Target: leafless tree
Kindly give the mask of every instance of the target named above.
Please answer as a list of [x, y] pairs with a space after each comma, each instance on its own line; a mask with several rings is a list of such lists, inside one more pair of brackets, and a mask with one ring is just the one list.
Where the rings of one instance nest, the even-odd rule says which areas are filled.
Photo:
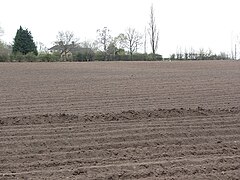
[[153, 57], [155, 59], [156, 52], [158, 48], [159, 36], [159, 30], [157, 29], [156, 22], [154, 14], [154, 9], [152, 4], [150, 11], [150, 18], [149, 27], [148, 31], [150, 39], [150, 43], [152, 51]]
[[82, 52], [85, 56], [87, 61], [90, 61], [94, 59], [95, 52], [97, 52], [97, 44], [96, 42], [88, 41], [87, 40], [85, 41], [80, 44], [82, 48]]
[[[0, 39], [0, 59], [1, 57], [1, 56], [5, 58], [7, 58], [7, 56], [9, 56], [11, 52], [11, 46], [6, 44], [2, 41]], [[4, 33], [3, 29], [0, 27], [0, 35], [1, 37]]]
[[146, 28], [145, 26], [144, 35], [144, 53], [147, 54], [147, 33]]
[[189, 58], [190, 60], [194, 60], [198, 57], [195, 56], [197, 56], [194, 49], [193, 48], [192, 46], [189, 50]]
[[108, 46], [107, 51], [108, 55], [111, 55], [111, 58], [114, 59], [115, 59], [115, 57], [118, 53], [118, 55], [123, 53], [124, 55], [125, 50], [124, 52], [125, 44], [125, 35], [122, 33], [117, 36], [111, 39], [111, 41], [109, 45]]
[[186, 48], [185, 47], [184, 58], [186, 60], [190, 59], [188, 58], [190, 57], [188, 52]]
[[204, 49], [205, 48], [200, 48], [199, 50], [199, 54], [198, 59], [200, 60], [204, 60], [206, 55], [206, 53]]
[[112, 38], [111, 39], [110, 30], [106, 27], [102, 28], [104, 29], [98, 29], [97, 31], [98, 35], [97, 40], [98, 44], [101, 46], [104, 53], [104, 59], [107, 60], [107, 51], [108, 47], [111, 42]]
[[125, 33], [124, 36], [125, 43], [124, 43], [126, 48], [127, 48], [131, 57], [131, 59], [132, 61], [133, 53], [137, 51], [138, 46], [139, 46], [143, 43], [141, 42], [142, 38], [142, 35], [139, 33], [133, 28], [128, 28]]
[[182, 60], [183, 58], [182, 48], [181, 47], [177, 47], [176, 52], [176, 56], [178, 57], [175, 57], [179, 60]]
[[38, 49], [38, 52], [41, 53], [45, 54], [48, 53], [48, 48], [41, 42], [37, 42], [35, 43]]
[[97, 52], [97, 42], [96, 41], [92, 41], [86, 40], [80, 43], [80, 44], [82, 48], [86, 48], [90, 49], [95, 52], [96, 50]]
[[2, 28], [0, 26], [0, 36], [2, 36], [4, 32]]
[[73, 32], [67, 31], [63, 32], [65, 31], [59, 31], [57, 37], [57, 41], [55, 41], [55, 45], [57, 45], [58, 46], [60, 51], [61, 51], [61, 53], [63, 60], [67, 60], [69, 59], [68, 55], [71, 50], [73, 50], [77, 45], [78, 47], [78, 40], [75, 36]]
[[116, 37], [114, 38], [115, 46], [119, 49], [124, 49], [125, 48], [126, 38], [125, 40], [125, 35], [126, 34], [122, 33], [120, 34]]
[[240, 40], [239, 36], [240, 37], [238, 33], [233, 33], [232, 31], [231, 38], [231, 57], [233, 60], [237, 60], [239, 57], [239, 50], [240, 44]]

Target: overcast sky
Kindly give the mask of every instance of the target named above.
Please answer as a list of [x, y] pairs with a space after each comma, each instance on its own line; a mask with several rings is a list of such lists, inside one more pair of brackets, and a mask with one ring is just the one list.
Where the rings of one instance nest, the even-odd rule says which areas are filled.
[[144, 33], [144, 29], [148, 25], [150, 9], [152, 2], [154, 6], [156, 22], [160, 32], [160, 37], [158, 53], [167, 56], [171, 53], [175, 53], [177, 49], [181, 47], [183, 51], [192, 47], [197, 50], [200, 48], [208, 49], [210, 48], [217, 53], [221, 51], [230, 52], [232, 44], [233, 37], [240, 33], [240, 0], [81, 0], [1, 0], [0, 21], [0, 25], [4, 30], [4, 35], [0, 38], [7, 42], [12, 42], [17, 30], [21, 26], [27, 28], [31, 31], [35, 42], [43, 42], [47, 47], [51, 47], [53, 42], [56, 38], [58, 31], [63, 31], [68, 30], [74, 32], [76, 36], [80, 38], [80, 41], [88, 40], [92, 40], [96, 38], [96, 30], [106, 26], [111, 30], [111, 34], [115, 36], [123, 32], [129, 27], [136, 28], [139, 32]]

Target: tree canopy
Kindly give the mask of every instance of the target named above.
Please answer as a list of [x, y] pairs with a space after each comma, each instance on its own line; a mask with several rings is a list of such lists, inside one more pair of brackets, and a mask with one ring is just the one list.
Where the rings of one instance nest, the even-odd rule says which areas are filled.
[[36, 45], [35, 44], [33, 40], [33, 38], [30, 31], [27, 30], [29, 29], [23, 29], [20, 25], [20, 27], [17, 31], [16, 35], [14, 39], [13, 49], [12, 50], [14, 54], [18, 53], [19, 52], [25, 55], [32, 52], [33, 53], [36, 55], [38, 54]]

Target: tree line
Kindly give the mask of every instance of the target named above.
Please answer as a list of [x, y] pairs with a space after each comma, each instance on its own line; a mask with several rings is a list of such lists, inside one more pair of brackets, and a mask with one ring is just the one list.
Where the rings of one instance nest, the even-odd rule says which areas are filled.
[[[159, 34], [156, 23], [153, 6], [151, 6], [150, 13], [150, 17], [148, 26], [149, 41], [151, 45], [152, 53], [148, 54], [146, 53], [138, 53], [139, 48], [143, 45], [143, 35], [136, 30], [135, 28], [131, 27], [127, 28], [125, 32], [120, 34], [116, 37], [112, 37], [110, 29], [108, 27], [104, 27], [96, 31], [97, 38], [94, 42], [88, 41], [80, 42], [73, 32], [67, 31], [61, 31], [57, 33], [56, 40], [53, 47], [49, 49], [45, 47], [42, 43], [35, 43], [32, 36], [31, 32], [27, 29], [22, 28], [22, 25], [17, 31], [12, 45], [7, 45], [1, 42], [0, 47], [0, 61], [60, 61], [83, 61], [102, 60], [106, 61], [113, 60], [160, 60], [163, 58], [156, 53], [158, 48]], [[0, 35], [4, 33], [1, 28], [0, 30]]]
[[180, 48], [180, 50], [177, 50], [177, 52], [170, 55], [169, 60], [225, 60], [234, 59], [234, 57], [229, 56], [227, 53], [223, 52], [221, 52], [218, 54], [213, 53], [211, 49], [207, 50], [205, 50], [202, 48], [197, 51], [192, 48], [189, 51], [185, 50], [185, 52], [182, 52]]
[[[0, 41], [0, 61], [91, 61], [98, 60], [102, 61], [123, 60], [133, 61], [134, 60], [162, 60], [162, 56], [157, 53], [159, 41], [159, 32], [155, 17], [153, 4], [150, 9], [150, 13], [148, 27], [143, 34], [139, 32], [133, 27], [128, 27], [125, 32], [121, 33], [115, 37], [111, 36], [111, 31], [108, 27], [104, 27], [96, 31], [97, 38], [93, 41], [88, 41], [80, 42], [74, 33], [70, 31], [61, 31], [56, 35], [56, 39], [52, 48], [46, 48], [42, 42], [35, 43], [31, 33], [28, 29], [24, 29], [20, 26], [16, 33], [14, 40], [13, 45], [8, 45]], [[171, 60], [205, 60], [226, 59], [230, 59], [232, 58], [225, 53], [215, 54], [210, 50], [206, 51], [203, 48], [198, 51], [192, 50], [183, 52], [179, 50], [175, 53], [170, 55], [170, 57], [164, 59]], [[149, 41], [151, 52], [149, 55], [147, 52], [146, 47], [147, 41]], [[139, 53], [139, 49], [143, 47], [145, 53]], [[0, 37], [4, 32], [0, 26]]]

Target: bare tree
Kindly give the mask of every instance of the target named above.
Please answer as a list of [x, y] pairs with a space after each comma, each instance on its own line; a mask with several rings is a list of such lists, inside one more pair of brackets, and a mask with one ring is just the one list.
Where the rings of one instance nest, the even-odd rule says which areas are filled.
[[117, 36], [113, 38], [112, 39], [107, 49], [108, 54], [111, 55], [112, 60], [113, 58], [114, 60], [116, 55], [125, 54], [124, 47], [125, 49], [125, 44], [126, 40], [125, 39], [125, 35], [122, 33]]
[[125, 35], [126, 34], [122, 33], [120, 34], [116, 37], [114, 38], [115, 44], [118, 49], [124, 49], [125, 48], [126, 38], [125, 40]]
[[237, 60], [239, 57], [239, 50], [240, 44], [240, 40], [239, 36], [240, 37], [238, 33], [233, 33], [232, 31], [231, 44], [231, 55], [233, 60]]
[[182, 60], [183, 58], [182, 48], [181, 47], [177, 47], [176, 52], [176, 56], [178, 57], [175, 57], [179, 60]]
[[107, 51], [108, 47], [111, 42], [112, 39], [110, 34], [110, 30], [106, 27], [102, 28], [104, 29], [98, 29], [97, 32], [98, 34], [97, 41], [100, 46], [102, 46], [103, 51], [104, 53], [104, 59], [107, 60]]
[[133, 28], [128, 28], [125, 33], [124, 37], [125, 43], [124, 43], [126, 48], [128, 49], [131, 59], [132, 61], [133, 53], [137, 51], [138, 46], [142, 44], [141, 39], [142, 41], [142, 35], [139, 33]]
[[69, 59], [69, 54], [72, 50], [78, 46], [78, 40], [75, 36], [73, 32], [68, 31], [62, 32], [64, 31], [59, 31], [57, 37], [57, 41], [55, 41], [55, 45], [57, 45], [60, 51], [62, 57], [65, 61]]
[[84, 60], [90, 61], [94, 60], [95, 53], [97, 50], [97, 43], [95, 42], [89, 41], [85, 41], [81, 43], [82, 50], [81, 54], [82, 53], [84, 54], [86, 59]]
[[150, 41], [153, 57], [155, 59], [156, 52], [158, 48], [159, 36], [159, 30], [157, 29], [156, 22], [154, 14], [153, 4], [151, 7], [150, 14], [150, 19], [148, 33], [149, 33]]
[[0, 36], [2, 36], [4, 32], [2, 28], [0, 26]]
[[188, 58], [190, 57], [188, 52], [186, 48], [185, 47], [184, 58], [186, 60], [190, 59]]
[[145, 26], [144, 35], [144, 53], [147, 54], [147, 33], [146, 28]]
[[198, 59], [200, 60], [204, 60], [205, 58], [206, 53], [204, 49], [205, 48], [200, 48], [199, 50], [199, 54]]
[[198, 57], [195, 56], [197, 56], [194, 49], [193, 48], [192, 46], [189, 50], [189, 58], [190, 60], [194, 60]]
[[[3, 60], [7, 60], [12, 50], [12, 47], [11, 46], [6, 44], [2, 41], [1, 40], [0, 38], [0, 61], [1, 59]], [[4, 33], [3, 29], [0, 27], [0, 35], [1, 37]]]
[[45, 44], [41, 42], [37, 42], [35, 43], [38, 49], [38, 51], [41, 55], [41, 53], [46, 54], [48, 53], [48, 48], [44, 45]]
[[80, 44], [82, 48], [86, 48], [90, 49], [95, 52], [97, 51], [97, 42], [96, 41], [92, 41], [86, 40], [84, 41]]

